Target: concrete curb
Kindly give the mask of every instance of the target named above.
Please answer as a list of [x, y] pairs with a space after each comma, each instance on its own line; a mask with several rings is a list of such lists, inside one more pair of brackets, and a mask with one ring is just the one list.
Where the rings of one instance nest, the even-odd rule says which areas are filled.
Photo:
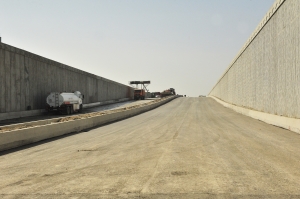
[[158, 107], [164, 104], [169, 102], [178, 96], [172, 96], [156, 103], [135, 108], [112, 113], [99, 116], [96, 116], [84, 119], [79, 119], [71, 121], [64, 122], [58, 123], [53, 123], [58, 121], [59, 118], [52, 119], [32, 122], [27, 123], [3, 126], [1, 128], [17, 126], [18, 125], [40, 125], [38, 126], [21, 129], [0, 133], [0, 151], [2, 151], [10, 149], [28, 144], [40, 141], [46, 139], [55, 137], [74, 132], [79, 132], [86, 129], [116, 121], [134, 116]]
[[269, 124], [270, 124], [284, 128], [297, 133], [300, 134], [300, 119], [292, 118], [281, 116], [270, 114], [245, 108], [230, 104], [219, 99], [215, 97], [211, 96], [208, 97], [210, 97], [217, 101], [219, 103], [228, 108], [232, 109], [237, 112], [250, 117], [260, 120]]

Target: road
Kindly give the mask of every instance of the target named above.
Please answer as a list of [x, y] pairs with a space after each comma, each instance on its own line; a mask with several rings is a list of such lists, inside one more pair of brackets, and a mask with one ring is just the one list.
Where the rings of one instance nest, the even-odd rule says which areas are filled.
[[[95, 112], [97, 112], [107, 110], [111, 110], [123, 107], [123, 108], [129, 106], [138, 105], [140, 104], [149, 102], [154, 100], [154, 98], [148, 98], [150, 99], [142, 100], [134, 101], [134, 100], [122, 102], [111, 104], [99, 106], [88, 108], [83, 109], [82, 113], [74, 113], [73, 115], [90, 113]], [[14, 124], [29, 122], [40, 120], [53, 119], [51, 118], [65, 117], [66, 115], [55, 114], [54, 112], [52, 113], [46, 113], [42, 115], [33, 116], [18, 118], [4, 120], [0, 120], [0, 127], [2, 126]]]
[[239, 114], [222, 106], [210, 98], [177, 98], [169, 103], [153, 110], [134, 117], [90, 130], [85, 132], [54, 139], [0, 154], [0, 198], [138, 198], [300, 198], [300, 135]]

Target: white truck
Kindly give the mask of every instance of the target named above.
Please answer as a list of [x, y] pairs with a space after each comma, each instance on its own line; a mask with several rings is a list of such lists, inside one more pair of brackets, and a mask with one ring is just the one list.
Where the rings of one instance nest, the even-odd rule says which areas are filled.
[[83, 107], [82, 105], [84, 97], [85, 96], [78, 91], [77, 91], [73, 93], [63, 92], [51, 92], [48, 96], [46, 100], [47, 105], [46, 109], [48, 112], [55, 111], [61, 113], [67, 114], [67, 115], [71, 114], [75, 112], [81, 112]]

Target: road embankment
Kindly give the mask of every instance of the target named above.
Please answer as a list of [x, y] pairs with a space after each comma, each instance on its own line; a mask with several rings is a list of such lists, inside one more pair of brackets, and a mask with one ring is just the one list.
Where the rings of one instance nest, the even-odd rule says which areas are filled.
[[166, 98], [160, 99], [139, 105], [131, 106], [123, 108], [112, 110], [98, 112], [78, 115], [66, 117], [43, 120], [19, 124], [4, 126], [0, 127], [0, 151], [2, 151], [14, 148], [28, 144], [51, 138], [75, 132], [79, 132], [85, 129], [91, 128], [127, 118], [134, 116], [158, 107], [178, 97], [179, 96], [173, 96]]

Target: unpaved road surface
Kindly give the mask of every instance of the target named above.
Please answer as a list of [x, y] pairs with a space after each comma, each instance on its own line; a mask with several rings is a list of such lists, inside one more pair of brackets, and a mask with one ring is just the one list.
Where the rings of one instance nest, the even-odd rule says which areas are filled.
[[90, 130], [85, 132], [50, 140], [16, 150], [0, 154], [0, 198], [163, 198], [300, 198], [300, 135], [244, 116], [226, 108], [209, 98], [178, 98], [158, 108], [131, 118]]

